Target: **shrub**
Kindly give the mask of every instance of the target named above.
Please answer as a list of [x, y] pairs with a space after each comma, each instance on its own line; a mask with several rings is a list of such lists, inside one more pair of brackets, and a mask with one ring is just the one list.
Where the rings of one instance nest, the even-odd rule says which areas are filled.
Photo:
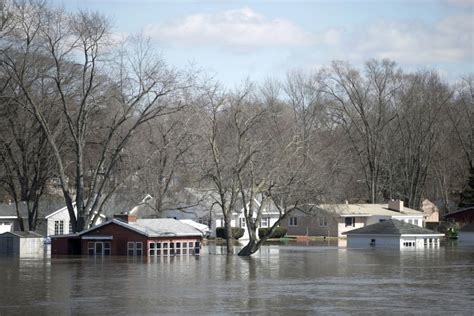
[[[271, 238], [281, 238], [285, 236], [287, 232], [287, 229], [284, 227], [277, 227], [273, 233], [270, 237]], [[258, 233], [259, 238], [263, 238], [268, 232], [271, 229], [269, 228], [259, 228]]]
[[[232, 234], [234, 239], [238, 239], [242, 237], [244, 235], [245, 231], [243, 228], [236, 227], [232, 227]], [[227, 239], [225, 227], [219, 227], [217, 228], [216, 229], [216, 237], [224, 239]]]

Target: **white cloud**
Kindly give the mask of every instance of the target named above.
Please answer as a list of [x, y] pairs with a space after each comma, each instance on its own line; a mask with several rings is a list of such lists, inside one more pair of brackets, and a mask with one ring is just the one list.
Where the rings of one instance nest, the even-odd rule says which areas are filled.
[[402, 63], [416, 64], [466, 62], [472, 61], [474, 57], [474, 21], [472, 16], [451, 16], [443, 19], [432, 25], [427, 25], [415, 22], [409, 23], [401, 21], [393, 22], [380, 21], [373, 24], [364, 29], [359, 29], [339, 33], [338, 45], [333, 46], [333, 54], [339, 59], [361, 61], [370, 58], [389, 58]]
[[312, 40], [311, 35], [289, 20], [278, 18], [269, 18], [256, 12], [250, 8], [246, 7], [241, 9], [224, 11], [212, 14], [196, 14], [188, 16], [172, 22], [159, 25], [148, 25], [144, 31], [145, 35], [157, 40], [182, 46], [192, 46], [209, 45], [240, 50], [244, 49], [283, 46], [300, 46], [309, 44]]

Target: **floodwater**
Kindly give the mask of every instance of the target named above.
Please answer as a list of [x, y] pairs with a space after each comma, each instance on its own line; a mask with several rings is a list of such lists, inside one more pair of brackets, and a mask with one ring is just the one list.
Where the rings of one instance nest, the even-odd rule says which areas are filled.
[[0, 315], [135, 315], [180, 314], [206, 315], [211, 314], [260, 314], [375, 315], [388, 314], [411, 315], [474, 315], [474, 247], [461, 247], [454, 244], [445, 245], [438, 249], [411, 250], [407, 251], [372, 249], [347, 249], [328, 242], [302, 244], [298, 243], [265, 245], [260, 253], [250, 258], [221, 255], [222, 247], [214, 245], [206, 246], [201, 257], [178, 257], [155, 261], [119, 257], [103, 258], [66, 258], [20, 259], [0, 257]]

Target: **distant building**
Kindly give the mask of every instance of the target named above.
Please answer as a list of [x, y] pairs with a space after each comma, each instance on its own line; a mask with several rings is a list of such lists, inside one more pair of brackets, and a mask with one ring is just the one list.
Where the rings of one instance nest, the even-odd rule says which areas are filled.
[[403, 201], [391, 201], [387, 204], [330, 204], [314, 206], [309, 208], [308, 212], [302, 211], [294, 211], [282, 225], [287, 227], [288, 235], [328, 236], [329, 237], [345, 237], [343, 233], [372, 224], [385, 221], [392, 219], [396, 219], [416, 226], [423, 227], [423, 213], [419, 211], [405, 207], [404, 208]]
[[468, 224], [474, 223], [474, 206], [473, 206], [465, 208], [459, 209], [453, 212], [451, 212], [445, 215], [445, 220], [449, 222], [454, 222], [458, 224], [461, 227]]
[[76, 234], [51, 237], [51, 255], [74, 255], [107, 256], [111, 255], [161, 257], [180, 256], [199, 255], [203, 234], [193, 227], [174, 219], [137, 219], [135, 215], [121, 214], [110, 220], [85, 231]]
[[35, 257], [42, 256], [44, 251], [44, 237], [40, 234], [33, 232], [14, 231], [10, 232], [6, 232], [0, 235], [0, 255], [10, 255], [24, 257]]
[[376, 247], [385, 248], [414, 249], [432, 247], [439, 247], [439, 239], [445, 235], [411, 224], [397, 220], [393, 219], [373, 224], [343, 233], [347, 236], [347, 247], [352, 248]]
[[423, 212], [423, 217], [425, 224], [432, 223], [439, 223], [439, 210], [437, 206], [433, 203], [427, 199], [423, 199], [421, 209]]

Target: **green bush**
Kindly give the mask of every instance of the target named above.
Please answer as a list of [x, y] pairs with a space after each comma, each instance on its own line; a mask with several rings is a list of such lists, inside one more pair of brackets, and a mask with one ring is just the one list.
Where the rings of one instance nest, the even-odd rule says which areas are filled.
[[[284, 227], [277, 227], [273, 233], [270, 237], [271, 238], [281, 238], [285, 236], [287, 232], [287, 229]], [[259, 238], [263, 238], [268, 232], [271, 229], [269, 228], [259, 228], [258, 233]]]
[[[245, 231], [243, 228], [236, 227], [232, 227], [232, 235], [234, 239], [238, 239], [242, 237], [244, 235]], [[226, 231], [224, 227], [219, 227], [217, 228], [216, 229], [216, 237], [224, 239], [227, 239]]]

